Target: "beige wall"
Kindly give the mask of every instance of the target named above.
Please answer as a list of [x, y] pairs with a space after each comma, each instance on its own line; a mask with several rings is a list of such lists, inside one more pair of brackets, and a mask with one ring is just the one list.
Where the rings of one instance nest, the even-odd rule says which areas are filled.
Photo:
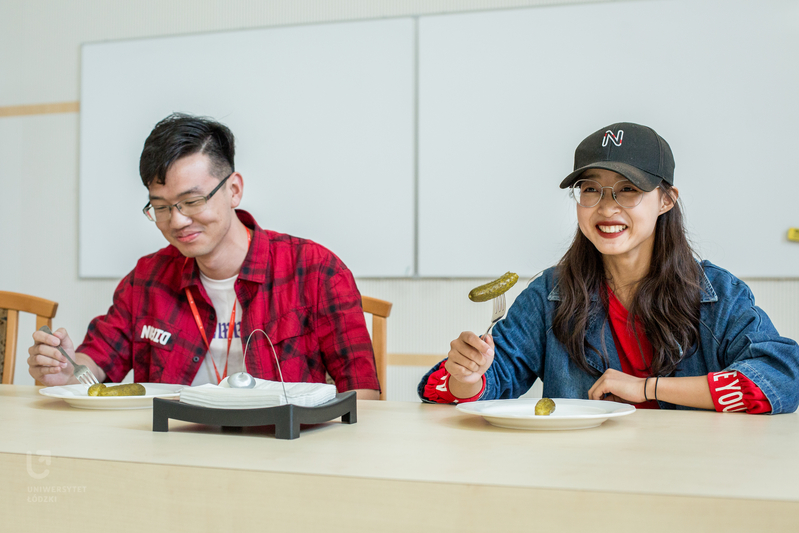
[[[0, 238], [0, 289], [28, 293], [58, 301], [61, 305], [54, 325], [67, 328], [79, 342], [90, 318], [107, 310], [117, 280], [82, 280], [77, 277], [78, 223], [78, 114], [74, 112], [10, 116], [25, 110], [11, 106], [36, 105], [79, 101], [80, 84], [80, 45], [89, 42], [261, 27], [571, 3], [563, 0], [535, 1], [447, 0], [392, 1], [380, 0], [321, 1], [301, 0], [117, 0], [3, 0], [0, 4]], [[446, 354], [449, 341], [464, 329], [479, 330], [486, 327], [490, 312], [488, 304], [474, 304], [465, 299], [470, 288], [486, 280], [414, 279], [358, 279], [362, 293], [391, 301], [396, 305], [389, 321], [389, 352], [396, 354]], [[760, 303], [784, 335], [799, 338], [799, 265], [796, 280], [748, 280]], [[416, 382], [426, 368], [411, 365], [392, 367], [389, 373], [389, 399], [413, 400]], [[16, 383], [32, 383], [23, 362], [33, 321], [24, 319]], [[521, 283], [511, 294], [513, 299], [523, 287]]]

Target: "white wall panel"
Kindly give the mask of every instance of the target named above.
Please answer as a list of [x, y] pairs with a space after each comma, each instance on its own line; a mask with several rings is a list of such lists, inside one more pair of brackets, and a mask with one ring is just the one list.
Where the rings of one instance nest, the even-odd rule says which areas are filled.
[[404, 276], [413, 274], [414, 124], [414, 22], [402, 19], [279, 28], [84, 45], [81, 107], [80, 276], [114, 278], [127, 274], [138, 258], [166, 245], [158, 229], [140, 213], [148, 197], [138, 175], [138, 160], [144, 140], [158, 121], [174, 111], [210, 116], [228, 125], [237, 138], [236, 170], [244, 175], [244, 195], [241, 207], [251, 212], [262, 227], [314, 240], [336, 252], [357, 276]]
[[554, 263], [566, 249], [575, 231], [574, 205], [557, 185], [572, 169], [574, 148], [589, 134], [614, 122], [635, 122], [652, 127], [671, 144], [676, 160], [675, 182], [686, 205], [688, 226], [702, 256], [740, 276], [799, 277], [799, 246], [787, 240], [788, 228], [799, 225], [794, 194], [783, 194], [790, 156], [799, 142], [799, 108], [796, 104], [799, 68], [794, 55], [799, 46], [799, 4], [784, 0], [669, 0], [561, 6], [550, 8], [461, 14], [420, 18], [419, 274], [423, 276], [498, 276], [508, 270], [532, 274]]
[[[78, 100], [80, 87], [80, 44], [88, 42], [190, 34], [205, 32], [384, 18], [465, 11], [574, 3], [574, 0], [113, 0], [3, 0], [0, 4], [0, 50], [13, 52], [0, 54], [0, 105], [9, 105]], [[579, 0], [585, 3], [610, 0]]]

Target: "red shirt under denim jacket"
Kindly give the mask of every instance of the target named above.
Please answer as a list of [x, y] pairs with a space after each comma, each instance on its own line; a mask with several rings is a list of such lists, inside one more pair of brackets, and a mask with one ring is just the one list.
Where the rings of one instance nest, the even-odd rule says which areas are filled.
[[[365, 322], [359, 293], [351, 273], [336, 255], [315, 242], [261, 229], [249, 213], [237, 209], [238, 218], [253, 231], [251, 244], [234, 287], [243, 311], [241, 326], [243, 343], [254, 329], [264, 329], [275, 346], [285, 382], [325, 382], [327, 372], [335, 381], [338, 390], [367, 389], [379, 390], [371, 342]], [[215, 331], [217, 316], [200, 280], [198, 267], [193, 259], [188, 260], [172, 245], [139, 260], [135, 269], [122, 280], [115, 291], [113, 305], [106, 315], [94, 318], [78, 351], [89, 355], [106, 373], [110, 381], [119, 382], [133, 368], [135, 381], [190, 384], [203, 362], [207, 350], [188, 303], [184, 288], [190, 288], [206, 331]], [[257, 333], [251, 338], [245, 360], [248, 371], [256, 377], [272, 380], [280, 379], [269, 343], [263, 334]]]

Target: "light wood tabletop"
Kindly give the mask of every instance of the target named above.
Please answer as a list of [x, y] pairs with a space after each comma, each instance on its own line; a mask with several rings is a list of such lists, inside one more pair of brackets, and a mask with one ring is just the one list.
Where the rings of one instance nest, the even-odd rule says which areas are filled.
[[0, 523], [19, 526], [17, 530], [73, 527], [85, 529], [84, 516], [123, 528], [138, 523], [175, 531], [227, 530], [235, 515], [246, 530], [277, 524], [303, 531], [505, 530], [522, 532], [545, 527], [550, 531], [598, 530], [603, 531], [796, 531], [799, 527], [799, 414], [764, 416], [676, 411], [640, 411], [592, 429], [569, 431], [527, 431], [496, 428], [479, 417], [463, 414], [452, 407], [402, 402], [359, 401], [357, 423], [349, 426], [336, 421], [304, 428], [298, 440], [275, 440], [272, 428], [252, 428], [236, 432], [171, 420], [169, 433], [152, 432], [152, 410], [83, 410], [38, 394], [38, 387], [0, 385]]

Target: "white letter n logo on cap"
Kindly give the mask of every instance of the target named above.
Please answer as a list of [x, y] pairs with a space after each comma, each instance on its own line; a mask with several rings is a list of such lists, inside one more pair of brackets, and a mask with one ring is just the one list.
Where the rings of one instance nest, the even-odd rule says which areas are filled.
[[607, 130], [603, 137], [602, 146], [606, 147], [609, 139], [616, 146], [621, 146], [622, 142], [623, 134], [623, 130], [619, 130], [615, 136], [611, 130]]

